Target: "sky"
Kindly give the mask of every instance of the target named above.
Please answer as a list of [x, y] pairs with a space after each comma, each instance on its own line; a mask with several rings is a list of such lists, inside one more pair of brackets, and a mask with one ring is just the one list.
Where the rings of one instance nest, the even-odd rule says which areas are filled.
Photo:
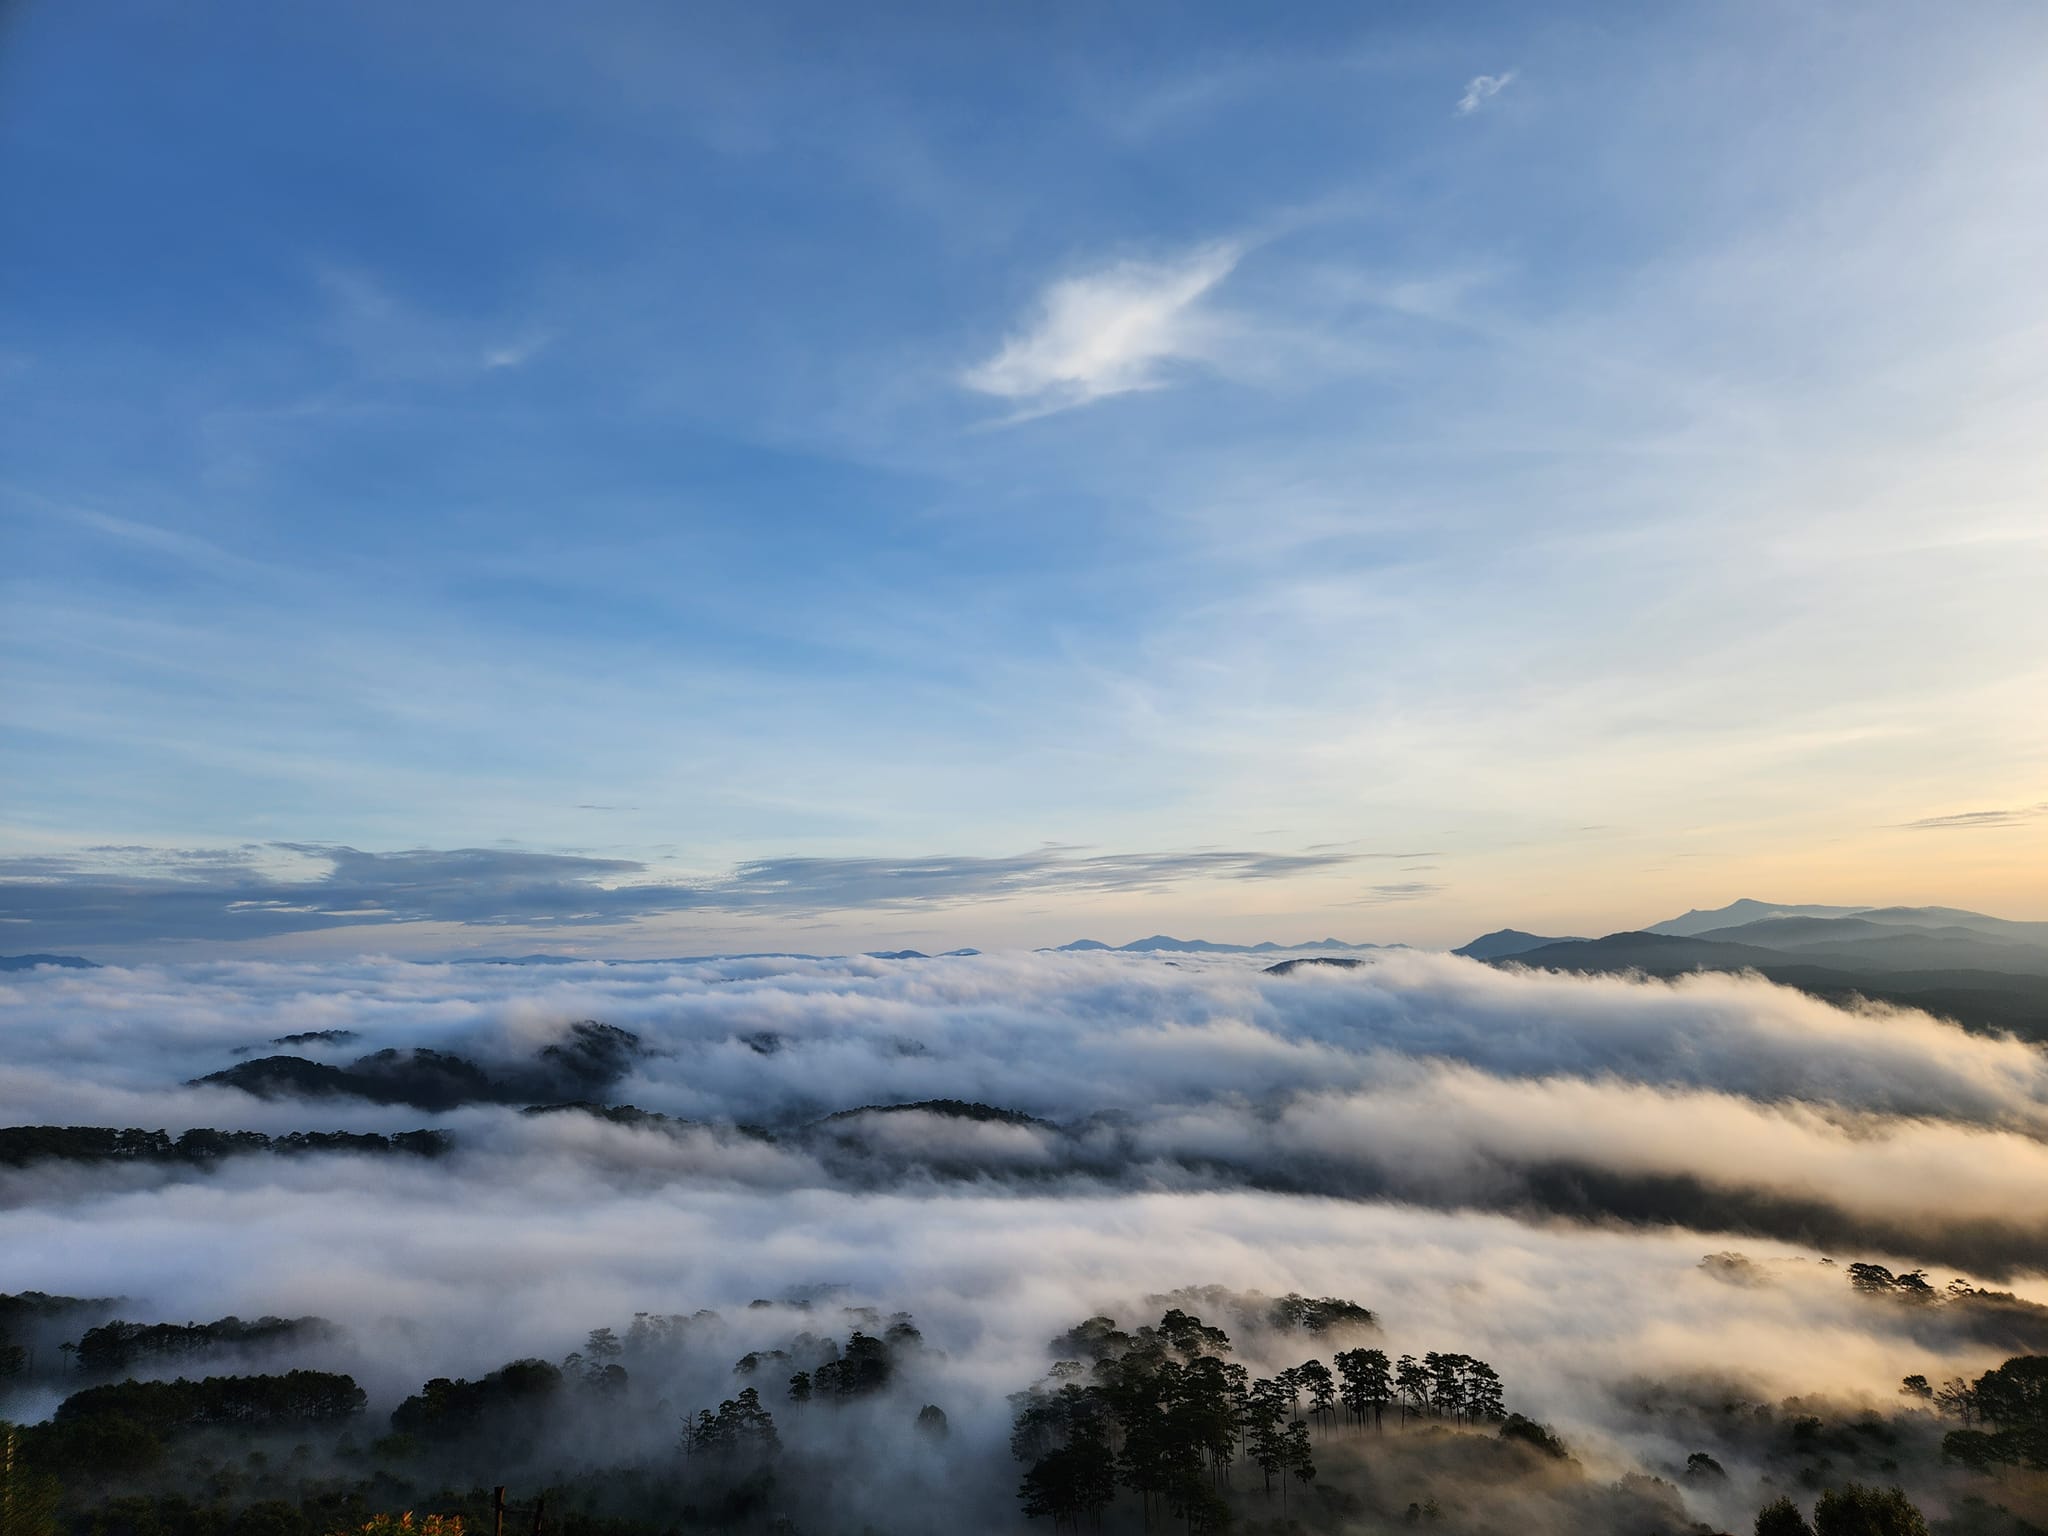
[[1456, 943], [1490, 927], [1600, 933], [1727, 901], [1914, 902], [2048, 918], [2048, 72], [2048, 11], [2038, 5], [876, 6], [26, 4], [0, 19], [0, 950], [676, 954], [1200, 936]]

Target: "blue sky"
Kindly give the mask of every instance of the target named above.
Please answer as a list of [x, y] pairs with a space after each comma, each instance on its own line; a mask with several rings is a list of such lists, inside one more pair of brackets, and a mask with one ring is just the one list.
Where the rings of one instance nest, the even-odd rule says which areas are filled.
[[1448, 940], [1494, 925], [1603, 930], [1729, 899], [1926, 900], [2048, 916], [2048, 207], [2047, 14], [2037, 5], [930, 7], [30, 5], [0, 29], [0, 755], [3, 949], [249, 942], [284, 947], [662, 952], [736, 944], [1027, 943], [1150, 932]]

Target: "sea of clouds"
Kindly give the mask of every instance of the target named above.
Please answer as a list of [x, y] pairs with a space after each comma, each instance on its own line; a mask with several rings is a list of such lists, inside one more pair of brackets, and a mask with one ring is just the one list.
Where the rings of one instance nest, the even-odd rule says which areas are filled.
[[[1712, 1378], [1764, 1396], [1814, 1391], [1891, 1403], [1901, 1374], [1977, 1372], [2012, 1351], [1956, 1315], [1875, 1302], [1848, 1287], [1842, 1266], [1858, 1258], [1982, 1278], [2048, 1300], [2048, 1057], [1897, 1009], [1842, 1010], [1752, 978], [1701, 975], [1675, 983], [1533, 974], [1420, 952], [1390, 952], [1365, 965], [1271, 975], [1249, 958], [1067, 954], [549, 965], [221, 962], [11, 975], [0, 988], [0, 1124], [450, 1131], [449, 1157], [250, 1156], [209, 1169], [51, 1164], [0, 1171], [0, 1289], [132, 1297], [127, 1315], [320, 1314], [344, 1325], [344, 1360], [386, 1404], [430, 1374], [476, 1374], [520, 1354], [561, 1357], [594, 1325], [621, 1327], [633, 1313], [718, 1309], [730, 1319], [725, 1359], [773, 1341], [797, 1313], [746, 1304], [824, 1295], [914, 1313], [938, 1356], [931, 1373], [964, 1435], [999, 1443], [1010, 1393], [1043, 1371], [1047, 1337], [1098, 1310], [1135, 1322], [1145, 1299], [1191, 1285], [1352, 1296], [1380, 1313], [1393, 1350], [1460, 1349], [1500, 1366], [1515, 1407], [1547, 1417], [1619, 1467], [1684, 1456], [1617, 1403], [1628, 1380]], [[691, 1123], [643, 1127], [480, 1104], [438, 1114], [342, 1099], [266, 1099], [189, 1080], [275, 1050], [343, 1064], [380, 1047], [429, 1047], [509, 1070], [587, 1018], [636, 1031], [644, 1049], [605, 1097]], [[981, 1102], [1035, 1118], [980, 1122], [927, 1112], [820, 1117], [939, 1098]], [[275, 1036], [338, 1028], [356, 1040], [278, 1048]], [[1701, 1262], [1738, 1247], [1750, 1265]]]

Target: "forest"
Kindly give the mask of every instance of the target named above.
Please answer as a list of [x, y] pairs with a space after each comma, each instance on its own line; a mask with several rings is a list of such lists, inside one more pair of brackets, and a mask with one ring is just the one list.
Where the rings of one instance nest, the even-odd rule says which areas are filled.
[[[417, 1515], [442, 1536], [518, 1522], [565, 1536], [658, 1536], [703, 1531], [881, 1533], [891, 1497], [944, 1498], [963, 1529], [1150, 1532], [1607, 1531], [1694, 1536], [1747, 1529], [1759, 1536], [2029, 1536], [2048, 1509], [2048, 1355], [2018, 1355], [1972, 1379], [1902, 1375], [1895, 1403], [1882, 1411], [1825, 1400], [1714, 1401], [1692, 1384], [1641, 1384], [1633, 1409], [1646, 1433], [1689, 1436], [1694, 1447], [1659, 1475], [1601, 1469], [1551, 1426], [1517, 1410], [1518, 1389], [1485, 1360], [1450, 1349], [1396, 1349], [1372, 1309], [1341, 1297], [1267, 1297], [1198, 1286], [1128, 1328], [1106, 1313], [1080, 1319], [1045, 1342], [1040, 1376], [1007, 1392], [1001, 1443], [979, 1446], [952, 1426], [976, 1405], [944, 1397], [935, 1351], [911, 1316], [862, 1306], [756, 1301], [772, 1341], [729, 1360], [710, 1358], [736, 1329], [716, 1312], [636, 1315], [619, 1327], [596, 1326], [560, 1361], [523, 1357], [472, 1378], [431, 1377], [394, 1402], [378, 1403], [349, 1374], [290, 1363], [338, 1342], [332, 1325], [312, 1317], [178, 1324], [104, 1317], [119, 1301], [29, 1294], [0, 1297], [0, 1402], [42, 1392], [56, 1404], [42, 1421], [0, 1427], [0, 1536], [405, 1536]], [[1848, 1287], [1884, 1306], [1969, 1305], [1937, 1294], [1922, 1275], [1859, 1262], [1844, 1273]], [[1738, 1485], [1757, 1489], [1750, 1520], [1717, 1526], [1694, 1519], [1680, 1491], [1739, 1499]], [[1930, 1522], [1908, 1490], [1935, 1490], [1946, 1513]]]

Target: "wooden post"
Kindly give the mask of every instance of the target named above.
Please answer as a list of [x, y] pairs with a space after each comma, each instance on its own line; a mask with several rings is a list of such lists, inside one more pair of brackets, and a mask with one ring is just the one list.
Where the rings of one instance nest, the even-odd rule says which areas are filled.
[[501, 1484], [493, 1489], [493, 1536], [503, 1536], [503, 1529], [505, 1505], [505, 1489]]
[[537, 1496], [532, 1515], [531, 1536], [541, 1536], [545, 1500], [544, 1496]]

